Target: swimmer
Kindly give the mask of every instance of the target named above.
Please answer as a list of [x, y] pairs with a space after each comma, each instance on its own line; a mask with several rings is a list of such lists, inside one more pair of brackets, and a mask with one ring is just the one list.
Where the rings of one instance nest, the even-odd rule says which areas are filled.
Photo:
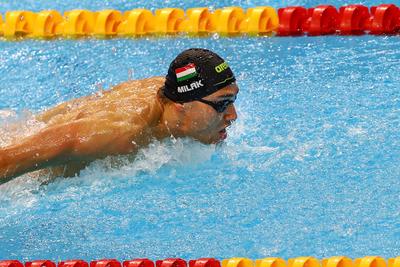
[[159, 140], [170, 137], [189, 137], [207, 144], [219, 143], [227, 137], [226, 129], [237, 117], [234, 102], [239, 90], [235, 82], [235, 78], [228, 64], [219, 56], [213, 52], [205, 49], [193, 48], [182, 52], [170, 64], [166, 77], [155, 77], [124, 82], [106, 91], [68, 101], [35, 116], [37, 120], [46, 126], [36, 133], [20, 139], [5, 147], [0, 147], [0, 185], [22, 174], [46, 168], [64, 176], [75, 175], [90, 162], [111, 155], [134, 154], [140, 148], [147, 145], [154, 139]]

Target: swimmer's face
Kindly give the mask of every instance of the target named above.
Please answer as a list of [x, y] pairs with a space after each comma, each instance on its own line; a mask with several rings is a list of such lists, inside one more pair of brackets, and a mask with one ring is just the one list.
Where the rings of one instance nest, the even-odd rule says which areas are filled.
[[237, 119], [237, 115], [235, 107], [233, 103], [227, 101], [234, 101], [239, 91], [239, 87], [234, 83], [229, 85], [208, 96], [203, 98], [203, 100], [210, 101], [216, 103], [229, 103], [229, 104], [223, 112], [217, 112], [216, 109], [208, 104], [198, 101], [189, 102], [184, 104], [185, 114], [183, 121], [183, 130], [186, 135], [205, 143], [211, 144], [212, 143], [217, 143], [223, 141], [227, 136], [226, 128], [231, 125], [231, 123]]

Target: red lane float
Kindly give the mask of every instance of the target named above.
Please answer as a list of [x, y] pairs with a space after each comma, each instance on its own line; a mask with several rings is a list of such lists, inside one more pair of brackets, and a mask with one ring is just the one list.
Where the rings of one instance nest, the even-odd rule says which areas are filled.
[[[189, 261], [189, 267], [217, 267], [221, 267], [220, 261], [214, 258], [200, 258], [198, 259]], [[163, 260], [156, 260], [156, 267], [188, 267], [187, 261], [179, 258], [168, 258]], [[138, 258], [140, 259], [127, 260], [123, 262], [122, 267], [155, 267], [154, 262], [146, 258]], [[115, 259], [103, 259], [101, 260], [95, 260], [90, 262], [90, 267], [121, 267], [121, 263]], [[89, 265], [86, 261], [82, 260], [69, 260], [65, 261], [60, 261], [57, 266], [58, 267], [89, 267]], [[54, 262], [47, 260], [35, 260], [37, 261], [26, 262], [25, 267], [57, 267]], [[0, 260], [0, 267], [24, 267], [24, 265], [20, 261], [16, 260]]]
[[154, 267], [154, 262], [146, 258], [142, 258], [144, 259], [137, 259], [125, 261], [123, 263], [123, 267]]
[[221, 267], [221, 265], [219, 261], [213, 258], [199, 258], [201, 259], [194, 260], [190, 260], [189, 263], [189, 267]]
[[335, 34], [338, 28], [339, 15], [335, 7], [331, 5], [320, 5], [316, 7], [308, 9], [308, 18], [304, 26], [304, 30], [306, 31], [309, 36], [313, 36], [324, 35]]
[[340, 21], [338, 29], [342, 35], [357, 35], [364, 34], [367, 29], [367, 25], [369, 18], [370, 20], [370, 15], [368, 7], [361, 5], [352, 5], [344, 6], [340, 7], [339, 12], [339, 19]]
[[56, 267], [56, 264], [53, 262], [49, 260], [34, 260], [36, 261], [31, 261], [25, 262], [25, 267]]
[[89, 264], [86, 262], [82, 260], [68, 260], [66, 261], [62, 261], [58, 263], [58, 267], [89, 267]]
[[23, 265], [20, 261], [16, 260], [1, 260], [0, 263], [0, 267], [23, 267]]
[[114, 259], [101, 259], [103, 260], [99, 260], [91, 261], [90, 263], [90, 267], [121, 267], [121, 264], [118, 260]]
[[358, 35], [363, 34], [367, 31], [371, 34], [394, 34], [400, 32], [400, 8], [393, 4], [383, 4], [371, 7], [370, 12], [367, 6], [355, 4], [339, 7], [339, 13], [333, 5], [321, 5], [307, 10], [303, 7], [299, 6], [292, 6], [278, 9], [279, 25], [277, 32], [277, 36], [291, 36], [302, 35], [306, 33], [310, 36], [326, 35], [338, 33], [344, 35]]
[[161, 260], [157, 260], [156, 263], [156, 267], [187, 267], [187, 262], [184, 260], [180, 258], [166, 258], [168, 259]]
[[304, 24], [308, 18], [307, 14], [307, 10], [303, 7], [299, 6], [290, 6], [292, 7], [280, 8], [278, 9], [279, 23], [277, 34], [279, 36], [289, 36], [304, 35]]
[[371, 17], [368, 23], [367, 27], [371, 34], [377, 34], [375, 35], [384, 34], [393, 34], [399, 31], [400, 25], [400, 10], [396, 5], [392, 4], [382, 4], [378, 6], [374, 6], [370, 8], [371, 13]]

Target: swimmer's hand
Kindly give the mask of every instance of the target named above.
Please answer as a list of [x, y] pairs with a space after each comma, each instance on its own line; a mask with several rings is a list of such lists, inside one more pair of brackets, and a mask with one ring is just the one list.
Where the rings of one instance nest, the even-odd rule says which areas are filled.
[[47, 127], [33, 136], [20, 140], [20, 142], [0, 149], [0, 184], [8, 181], [15, 177], [28, 172], [48, 167], [60, 165], [75, 162], [90, 161], [110, 155], [125, 154], [138, 150], [134, 141], [141, 132], [139, 128], [133, 124], [126, 121], [92, 117]]

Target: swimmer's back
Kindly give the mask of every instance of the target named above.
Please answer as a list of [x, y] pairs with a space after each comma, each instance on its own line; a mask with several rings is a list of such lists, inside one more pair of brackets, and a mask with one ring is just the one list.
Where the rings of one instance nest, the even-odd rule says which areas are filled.
[[164, 82], [164, 77], [153, 77], [148, 79], [127, 81], [117, 85], [109, 90], [102, 90], [91, 95], [79, 98], [63, 103], [36, 116], [37, 120], [44, 122], [49, 125], [54, 125], [90, 117], [103, 118], [107, 118], [113, 120], [129, 120], [133, 123], [142, 123], [151, 124], [157, 114], [154, 114], [154, 106], [156, 103], [156, 95], [159, 88], [163, 86]]
[[[37, 120], [44, 122], [49, 127], [81, 121], [110, 121], [122, 125], [129, 124], [140, 129], [140, 133], [132, 141], [139, 146], [148, 143], [151, 136], [147, 134], [146, 129], [158, 122], [161, 112], [156, 96], [158, 91], [164, 84], [164, 77], [154, 77], [148, 79], [128, 81], [115, 86], [109, 90], [101, 91], [89, 96], [79, 98], [63, 103], [36, 116]], [[53, 176], [73, 176], [86, 166], [90, 161], [80, 159], [80, 161], [72, 162], [42, 170], [37, 174], [42, 175], [50, 172]], [[128, 144], [114, 142], [111, 149], [105, 154], [115, 154], [114, 151], [125, 153], [131, 151]], [[100, 124], [97, 131], [102, 131]], [[125, 138], [116, 137], [117, 141]]]

